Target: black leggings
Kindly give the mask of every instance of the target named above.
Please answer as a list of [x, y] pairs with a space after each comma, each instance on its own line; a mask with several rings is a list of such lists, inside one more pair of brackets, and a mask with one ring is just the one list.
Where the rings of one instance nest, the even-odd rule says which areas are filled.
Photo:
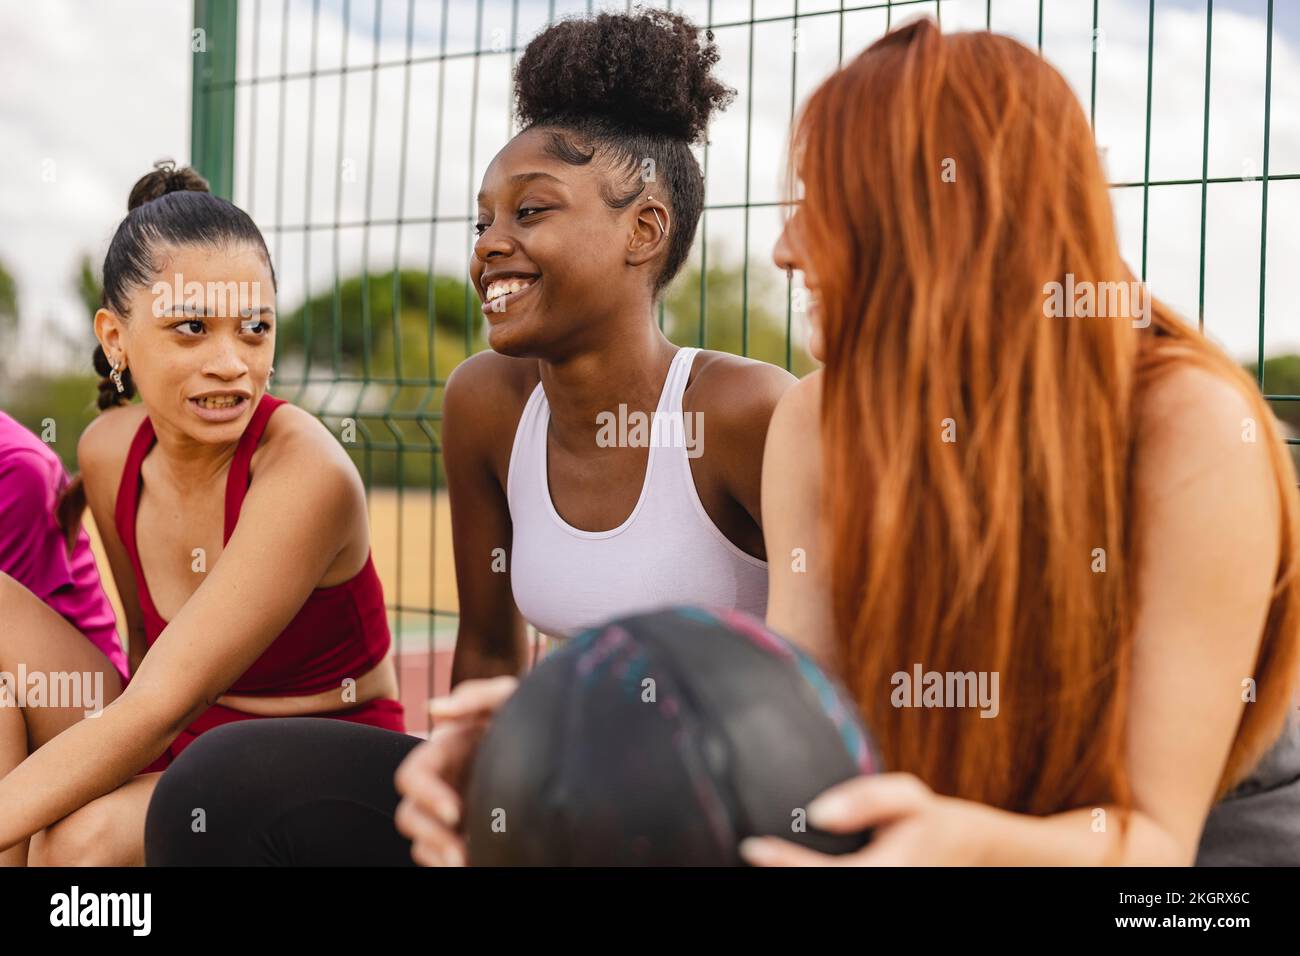
[[410, 841], [397, 832], [393, 820], [399, 799], [392, 780], [400, 763], [421, 740], [413, 736], [330, 718], [273, 718], [235, 722], [204, 733], [181, 754], [159, 780], [147, 814], [145, 848], [147, 865], [401, 866], [411, 866]]

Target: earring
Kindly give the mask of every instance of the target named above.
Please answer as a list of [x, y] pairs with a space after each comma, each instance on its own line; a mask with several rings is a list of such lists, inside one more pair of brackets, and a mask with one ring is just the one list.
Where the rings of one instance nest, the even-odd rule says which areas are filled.
[[[666, 229], [660, 217], [658, 210], [652, 208], [652, 212], [654, 215], [658, 224], [660, 225], [661, 233], [666, 233]], [[647, 196], [647, 201], [653, 200], [654, 196]]]
[[120, 370], [120, 364], [115, 360], [112, 364], [110, 377], [114, 384], [118, 393], [124, 393], [125, 390]]

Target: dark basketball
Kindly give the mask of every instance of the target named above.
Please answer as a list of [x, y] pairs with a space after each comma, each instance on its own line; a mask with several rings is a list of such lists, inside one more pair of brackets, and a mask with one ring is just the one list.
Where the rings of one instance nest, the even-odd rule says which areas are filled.
[[852, 702], [808, 657], [752, 617], [740, 612], [683, 607], [615, 620], [578, 635], [536, 667], [494, 719], [476, 756], [465, 809], [470, 865], [741, 865], [737, 844], [747, 836], [775, 835], [826, 853], [844, 853], [862, 846], [868, 837], [819, 832], [806, 822], [806, 805], [826, 788], [861, 774], [879, 772], [880, 763]]

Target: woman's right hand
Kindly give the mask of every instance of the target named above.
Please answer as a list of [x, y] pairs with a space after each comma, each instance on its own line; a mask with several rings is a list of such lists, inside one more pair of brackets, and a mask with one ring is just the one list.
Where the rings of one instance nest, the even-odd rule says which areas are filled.
[[395, 776], [395, 785], [402, 798], [394, 818], [398, 830], [412, 841], [412, 857], [418, 864], [428, 866], [464, 866], [466, 861], [464, 844], [461, 837], [462, 807], [461, 792], [465, 786], [476, 749], [493, 715], [518, 686], [517, 677], [504, 676], [487, 679], [463, 680], [449, 695], [430, 701], [430, 714], [436, 722], [428, 740], [414, 749], [400, 765]]

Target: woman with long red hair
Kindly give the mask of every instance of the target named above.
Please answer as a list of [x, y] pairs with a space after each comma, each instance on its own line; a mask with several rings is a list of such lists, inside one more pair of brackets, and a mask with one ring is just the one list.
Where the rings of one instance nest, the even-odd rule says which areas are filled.
[[[830, 829], [878, 828], [873, 843], [845, 863], [1190, 864], [1222, 828], [1258, 835], [1256, 853], [1283, 853], [1264, 839], [1267, 820], [1242, 825], [1249, 800], [1216, 802], [1260, 788], [1239, 786], [1271, 748], [1271, 768], [1300, 763], [1292, 711], [1297, 673], [1296, 476], [1265, 399], [1243, 370], [1134, 282], [1120, 255], [1106, 182], [1087, 119], [1064, 79], [1037, 54], [1009, 38], [986, 33], [949, 34], [924, 19], [891, 32], [829, 78], [804, 104], [791, 140], [791, 183], [803, 189], [774, 254], [779, 266], [802, 271], [813, 301], [811, 350], [826, 366], [787, 392], [770, 425], [763, 480], [763, 516], [771, 573], [768, 621], [833, 665], [853, 692], [892, 773], [847, 782], [813, 804], [809, 819]], [[919, 693], [917, 675], [996, 677], [997, 701], [982, 709]], [[782, 864], [830, 861], [780, 840], [762, 839], [743, 848], [751, 862]], [[805, 548], [806, 574], [780, 558]], [[1061, 289], [1077, 296], [1061, 315]]]

